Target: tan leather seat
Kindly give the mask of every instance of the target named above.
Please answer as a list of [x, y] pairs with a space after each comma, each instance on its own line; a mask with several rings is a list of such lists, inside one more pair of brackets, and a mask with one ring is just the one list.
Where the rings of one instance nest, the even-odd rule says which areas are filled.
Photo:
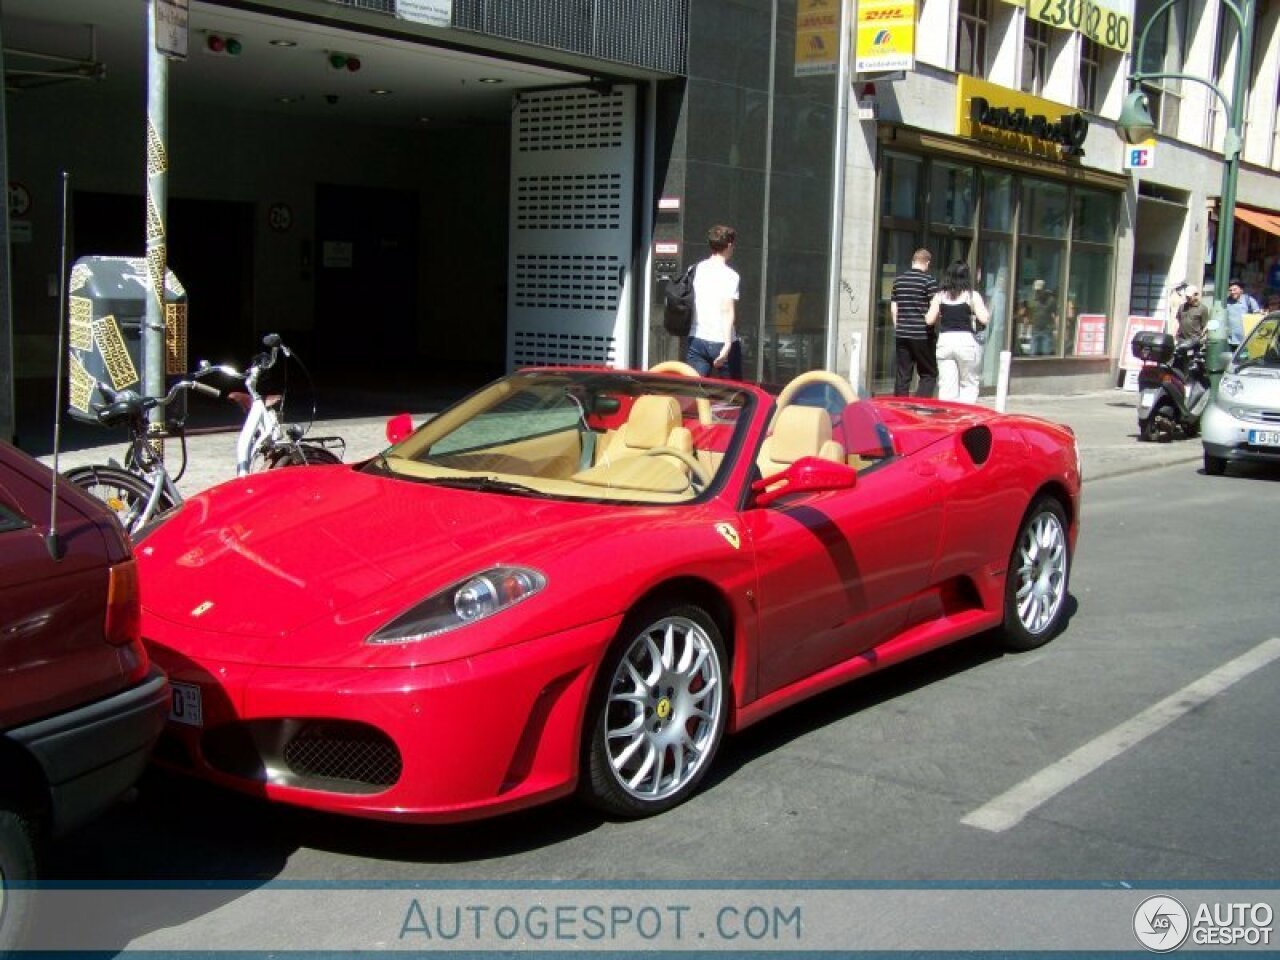
[[656, 447], [671, 447], [686, 453], [693, 453], [692, 433], [683, 426], [679, 403], [674, 397], [647, 395], [636, 398], [625, 424], [618, 430], [601, 455], [600, 460], [616, 461], [627, 457], [641, 455]]
[[832, 438], [832, 426], [829, 413], [824, 408], [790, 405], [779, 410], [770, 435], [765, 440], [757, 460], [757, 465], [763, 477], [768, 477], [784, 470], [797, 460], [807, 456], [813, 456], [842, 463], [846, 463], [846, 454], [842, 445]]

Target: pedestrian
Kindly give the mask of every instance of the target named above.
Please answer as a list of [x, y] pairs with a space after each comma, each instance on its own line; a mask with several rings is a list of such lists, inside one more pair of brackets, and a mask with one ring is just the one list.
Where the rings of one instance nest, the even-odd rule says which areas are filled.
[[1052, 355], [1055, 351], [1055, 341], [1058, 323], [1058, 313], [1055, 295], [1047, 287], [1044, 279], [1036, 279], [1033, 283], [1033, 291], [1029, 306], [1029, 312], [1032, 331], [1032, 351], [1034, 355]]
[[1202, 302], [1200, 289], [1194, 285], [1184, 285], [1180, 288], [1183, 299], [1176, 313], [1177, 327], [1177, 340], [1182, 341], [1205, 341], [1209, 319], [1208, 310]]
[[1242, 282], [1237, 278], [1231, 278], [1228, 285], [1228, 294], [1224, 303], [1227, 325], [1227, 337], [1230, 347], [1234, 350], [1244, 340], [1244, 318], [1246, 314], [1261, 312], [1261, 307], [1256, 298], [1245, 291]]
[[917, 397], [933, 397], [937, 384], [938, 371], [935, 343], [935, 331], [924, 320], [933, 295], [938, 292], [938, 282], [928, 271], [931, 261], [931, 251], [920, 247], [913, 255], [910, 268], [895, 278], [892, 287], [890, 307], [894, 327], [896, 359], [894, 396], [909, 396], [913, 375], [918, 375]]
[[975, 334], [979, 326], [986, 327], [990, 317], [985, 301], [972, 287], [969, 268], [965, 261], [957, 260], [950, 264], [945, 272], [940, 291], [935, 294], [926, 314], [926, 323], [939, 329], [936, 351], [939, 373], [939, 400], [976, 403], [980, 388], [979, 366], [981, 359], [981, 347]]
[[734, 380], [742, 380], [742, 349], [735, 327], [736, 306], [740, 293], [740, 277], [728, 264], [734, 252], [736, 234], [733, 228], [717, 224], [707, 232], [711, 255], [698, 264], [694, 276], [694, 319], [686, 350], [686, 361], [702, 376], [722, 375]]

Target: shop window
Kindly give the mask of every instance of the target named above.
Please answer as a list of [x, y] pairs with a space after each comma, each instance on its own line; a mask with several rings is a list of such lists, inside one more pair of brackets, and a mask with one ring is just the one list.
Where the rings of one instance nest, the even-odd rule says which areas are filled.
[[987, 39], [990, 21], [990, 0], [959, 0], [956, 48], [956, 72], [981, 77], [986, 76], [986, 60]]
[[[1142, 73], [1183, 73], [1188, 40], [1187, 23], [1187, 4], [1172, 4], [1161, 14], [1165, 24], [1152, 26], [1148, 33], [1139, 68]], [[1179, 120], [1182, 95], [1182, 81], [1171, 78], [1157, 78], [1142, 82], [1143, 91], [1148, 95], [1149, 108], [1158, 132], [1169, 137], [1176, 136]], [[1135, 25], [1146, 25], [1163, 4], [1165, 0], [1136, 0]]]
[[1047, 77], [1050, 43], [1050, 28], [1047, 24], [1025, 17], [1021, 81], [1021, 89], [1025, 92], [1038, 96], [1042, 94]]
[[930, 185], [930, 222], [971, 229], [973, 225], [975, 201], [974, 184], [974, 172], [972, 168], [934, 160], [931, 166]]
[[1060, 357], [1063, 340], [1063, 306], [1060, 279], [1062, 275], [1064, 243], [1042, 240], [1022, 240], [1018, 246], [1017, 278], [1014, 287], [1014, 330], [1013, 353], [1018, 356], [1043, 357]]
[[1067, 290], [1063, 303], [1064, 352], [1066, 356], [1103, 357], [1107, 356], [1108, 335], [1111, 306], [1111, 286], [1113, 271], [1112, 250], [1078, 244], [1074, 244], [1072, 249]]
[[1066, 186], [1060, 183], [1032, 178], [1024, 178], [1021, 183], [1020, 228], [1022, 234], [1050, 238], [1065, 238], [1068, 220], [1068, 191]]
[[920, 216], [919, 203], [923, 162], [921, 158], [895, 154], [886, 154], [882, 172], [881, 216], [913, 220], [918, 220]]
[[1014, 222], [1014, 178], [1012, 174], [994, 170], [983, 170], [982, 175], [982, 210], [981, 225], [984, 230], [993, 230], [1012, 233]]
[[1106, 192], [1083, 189], [1077, 189], [1074, 198], [1072, 236], [1075, 241], [1086, 241], [1111, 245], [1114, 240], [1116, 217], [1116, 205], [1114, 195]]

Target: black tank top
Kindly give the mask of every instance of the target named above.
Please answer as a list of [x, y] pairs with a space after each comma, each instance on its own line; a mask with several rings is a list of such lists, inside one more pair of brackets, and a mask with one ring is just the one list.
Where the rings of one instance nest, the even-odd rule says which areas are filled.
[[939, 332], [973, 332], [972, 308], [966, 294], [966, 299], [957, 303], [949, 303], [945, 299], [940, 302], [939, 317]]

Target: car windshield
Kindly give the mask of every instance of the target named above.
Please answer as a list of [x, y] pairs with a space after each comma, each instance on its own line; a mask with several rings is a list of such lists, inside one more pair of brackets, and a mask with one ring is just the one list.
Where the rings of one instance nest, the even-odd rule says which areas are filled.
[[1259, 321], [1237, 350], [1233, 358], [1233, 364], [1237, 370], [1253, 367], [1261, 367], [1280, 369], [1280, 312], [1272, 312]]
[[731, 383], [605, 370], [524, 370], [495, 382], [449, 408], [365, 466], [365, 470], [433, 484], [545, 498], [670, 503], [690, 502], [719, 484], [740, 448], [754, 394]]

